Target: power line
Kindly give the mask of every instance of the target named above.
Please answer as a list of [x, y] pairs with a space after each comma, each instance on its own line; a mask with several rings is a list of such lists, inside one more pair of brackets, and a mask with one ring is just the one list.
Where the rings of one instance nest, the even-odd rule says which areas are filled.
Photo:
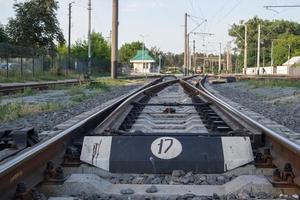
[[200, 5], [200, 1], [196, 1], [198, 4], [198, 9], [202, 17], [205, 18], [204, 13], [203, 13]]
[[300, 5], [270, 5], [268, 6], [264, 6], [265, 9], [266, 7], [266, 9], [274, 12], [278, 14], [280, 13], [276, 10], [271, 8], [296, 8], [300, 7]]
[[272, 6], [265, 6], [263, 7], [267, 9], [270, 8], [293, 8], [300, 7], [300, 5], [274, 5], [276, 6], [270, 5]]
[[223, 16], [220, 20], [216, 22], [215, 26], [219, 24], [220, 22], [226, 18], [240, 5], [242, 0], [237, 0], [236, 4], [230, 9], [228, 13]]

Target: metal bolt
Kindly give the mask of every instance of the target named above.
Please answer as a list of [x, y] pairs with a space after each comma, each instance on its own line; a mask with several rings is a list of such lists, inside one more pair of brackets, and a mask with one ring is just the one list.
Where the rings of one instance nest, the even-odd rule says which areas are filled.
[[27, 191], [27, 187], [25, 182], [21, 182], [17, 184], [16, 193], [18, 194], [25, 193]]
[[57, 167], [55, 171], [56, 171], [56, 173], [55, 178], [59, 180], [61, 180], [65, 178], [64, 175], [63, 169], [60, 165], [59, 167]]
[[292, 165], [290, 163], [286, 163], [284, 167], [284, 171], [287, 172], [292, 172], [293, 170]]

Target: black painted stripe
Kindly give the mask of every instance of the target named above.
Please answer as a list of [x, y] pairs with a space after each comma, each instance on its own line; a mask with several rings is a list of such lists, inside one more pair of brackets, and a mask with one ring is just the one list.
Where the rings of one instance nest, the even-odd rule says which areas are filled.
[[132, 137], [128, 136], [114, 136], [112, 140], [110, 159], [110, 172], [117, 173], [170, 173], [174, 170], [179, 169], [186, 171], [192, 171], [196, 173], [224, 173], [224, 162], [222, 142], [221, 137], [203, 137], [191, 136], [187, 137], [181, 136], [174, 136], [182, 145], [182, 151], [180, 155], [173, 159], [166, 160], [156, 157], [151, 150], [151, 144], [160, 137], [156, 136], [136, 136]]

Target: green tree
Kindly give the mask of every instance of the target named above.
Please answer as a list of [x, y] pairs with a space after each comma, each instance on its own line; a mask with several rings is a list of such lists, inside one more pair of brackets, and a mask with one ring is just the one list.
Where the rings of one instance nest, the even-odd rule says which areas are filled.
[[290, 47], [290, 55], [291, 57], [300, 55], [300, 36], [293, 35], [289, 34], [283, 34], [279, 36], [277, 40], [274, 40], [274, 49], [273, 53], [274, 57], [274, 64], [277, 65], [281, 65], [288, 60], [289, 50]]
[[261, 63], [263, 60], [263, 54], [265, 57], [265, 63], [270, 65], [271, 59], [271, 48], [272, 40], [278, 38], [280, 35], [285, 33], [295, 35], [300, 35], [300, 24], [294, 22], [283, 20], [275, 20], [271, 21], [269, 20], [265, 20], [255, 17], [245, 22], [240, 20], [239, 24], [233, 24], [228, 32], [230, 36], [234, 37], [238, 52], [240, 52], [238, 59], [239, 67], [243, 66], [244, 50], [244, 24], [247, 24], [248, 30], [248, 66], [256, 66], [257, 50], [258, 26], [258, 24], [261, 24], [261, 47], [262, 51], [261, 56]]
[[[110, 62], [110, 47], [108, 44], [108, 43], [104, 38], [101, 33], [93, 32], [91, 34], [91, 43], [92, 55], [91, 53], [92, 60], [101, 60], [106, 62]], [[88, 60], [88, 41], [86, 40], [78, 40], [72, 47], [72, 55], [77, 58], [79, 58], [83, 60]]]
[[56, 47], [55, 42], [63, 43], [64, 39], [63, 34], [59, 26], [59, 23], [57, 19], [58, 1], [54, 0], [30, 0], [25, 2], [15, 3], [14, 5], [14, 9], [16, 13], [16, 18], [10, 18], [6, 29], [12, 43], [23, 46], [39, 48], [44, 48], [54, 50]]
[[150, 54], [156, 61], [157, 64], [159, 61], [159, 55], [161, 55], [164, 53], [160, 50], [161, 49], [155, 46], [153, 47], [151, 47], [149, 51]]
[[7, 42], [9, 41], [7, 40], [9, 40], [4, 27], [0, 22], [0, 43]]
[[183, 61], [184, 63], [183, 58], [183, 53], [181, 54], [176, 54], [169, 52], [163, 54], [163, 63], [165, 67], [182, 67], [183, 65]]
[[57, 48], [57, 53], [58, 51], [59, 55], [63, 56], [67, 56], [68, 54], [68, 48], [66, 44], [67, 43], [63, 43], [59, 44]]
[[141, 50], [143, 47], [143, 43], [138, 41], [130, 43], [126, 43], [120, 48], [119, 53], [120, 62], [123, 64], [129, 64], [131, 58], [135, 56], [138, 50]]

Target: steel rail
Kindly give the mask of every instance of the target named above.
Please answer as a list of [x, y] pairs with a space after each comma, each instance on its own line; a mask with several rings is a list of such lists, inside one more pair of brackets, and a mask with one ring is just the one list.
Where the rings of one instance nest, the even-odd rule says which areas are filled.
[[[101, 113], [108, 108], [105, 108], [103, 109], [81, 121], [75, 125], [74, 125], [55, 136], [39, 144], [38, 144], [28, 151], [22, 154], [21, 156], [11, 160], [1, 165], [0, 166], [0, 176], [8, 170], [17, 165], [22, 161], [30, 158], [46, 148], [48, 146], [56, 142], [64, 137], [71, 132], [72, 132], [80, 127], [93, 118]], [[179, 80], [170, 80], [172, 81], [167, 81], [162, 83], [158, 83], [152, 86], [143, 87], [137, 91], [132, 93], [128, 95], [124, 98], [120, 100], [122, 102], [120, 106], [120, 107], [127, 103], [132, 101], [132, 99], [141, 94], [147, 91], [155, 88], [164, 86], [174, 82], [177, 82]], [[119, 108], [118, 108], [111, 113], [114, 114], [118, 112]]]
[[96, 131], [96, 133], [100, 133], [104, 131], [111, 123], [115, 123], [115, 119], [117, 119], [118, 115], [122, 113], [126, 108], [136, 101], [134, 100], [144, 93], [151, 90], [166, 86], [170, 84], [173, 84], [182, 80], [188, 80], [193, 78], [198, 77], [198, 75], [194, 75], [192, 76], [184, 77], [181, 79], [176, 78], [175, 80], [172, 80], [161, 83], [155, 85], [145, 89], [133, 95], [125, 101], [116, 109], [95, 129]]
[[0, 163], [0, 191], [7, 191], [0, 196], [0, 199], [4, 199], [13, 198], [17, 183], [24, 181], [28, 184], [28, 188], [32, 188], [43, 180], [43, 172], [45, 169], [47, 162], [53, 159], [58, 162], [57, 165], [61, 165], [62, 159], [61, 154], [64, 154], [68, 143], [72, 137], [86, 134], [93, 129], [121, 104], [135, 94], [161, 82], [165, 78], [162, 77], [150, 83], [149, 83], [130, 93], [123, 98], [118, 100], [114, 103], [89, 116], [83, 120], [63, 131], [59, 133], [55, 136], [30, 148], [28, 148], [16, 156]]
[[[152, 91], [152, 90], [167, 86], [170, 84], [173, 84], [180, 81], [180, 79], [174, 79], [176, 80], [172, 80], [157, 84], [143, 90], [133, 95], [127, 99], [116, 109], [100, 124], [98, 126], [95, 130], [97, 130], [94, 132], [99, 133], [104, 132], [109, 126], [110, 124], [115, 123], [118, 116], [140, 96], [144, 94], [146, 92]], [[192, 78], [194, 77], [189, 77]]]
[[71, 85], [83, 83], [87, 82], [88, 81], [72, 80], [65, 80], [63, 81], [51, 81], [38, 83], [27, 83], [21, 84], [6, 85], [0, 84], [0, 93], [10, 93], [15, 92], [26, 89], [26, 88], [39, 89], [48, 88], [49, 86], [62, 85]]
[[280, 144], [287, 148], [298, 155], [300, 155], [300, 145], [279, 134], [275, 131], [267, 127], [248, 116], [236, 109], [231, 106], [222, 100], [221, 100], [214, 95], [206, 88], [204, 84], [206, 80], [205, 79], [207, 78], [205, 78], [201, 80], [200, 84], [201, 90], [195, 87], [201, 94], [206, 96], [207, 98], [228, 111], [232, 114], [241, 119], [252, 126], [257, 128], [262, 131], [262, 132], [276, 141]]
[[234, 77], [238, 80], [300, 80], [300, 77], [293, 76], [275, 75], [238, 75], [234, 74], [230, 75], [220, 74], [222, 75], [207, 75], [208, 77], [217, 78], [225, 79], [229, 77]]

